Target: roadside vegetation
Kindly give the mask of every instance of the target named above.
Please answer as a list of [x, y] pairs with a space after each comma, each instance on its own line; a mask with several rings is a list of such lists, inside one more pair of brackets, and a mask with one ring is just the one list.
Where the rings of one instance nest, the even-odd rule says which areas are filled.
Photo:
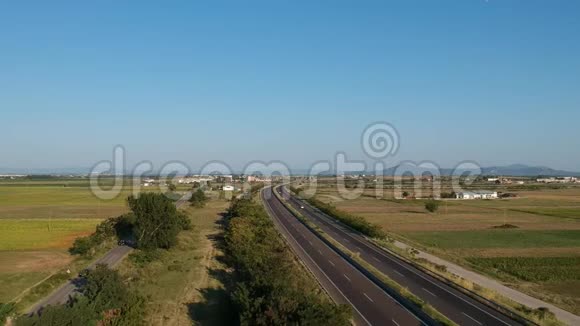
[[[306, 199], [309, 203], [323, 212], [334, 217], [354, 229], [368, 236], [376, 238], [382, 238], [386, 237], [386, 234], [379, 225], [370, 223], [363, 218], [339, 210], [332, 205], [321, 201], [313, 197], [307, 198]], [[289, 189], [296, 194], [300, 194], [300, 189], [292, 187]]]
[[44, 309], [42, 314], [32, 316], [24, 315], [15, 319], [14, 324], [18, 326], [50, 326], [73, 325], [142, 325], [142, 318], [145, 307], [145, 299], [136, 292], [130, 291], [117, 272], [109, 269], [104, 265], [97, 265], [96, 269], [89, 271], [84, 275], [85, 283], [81, 290], [82, 296], [76, 296], [63, 305], [50, 306]]
[[280, 237], [262, 206], [249, 199], [233, 200], [228, 213], [227, 227], [225, 233], [225, 250], [228, 263], [234, 269], [230, 286], [231, 299], [238, 312], [240, 325], [302, 324], [307, 325], [350, 325], [351, 314], [348, 307], [335, 305], [321, 290], [310, 275], [298, 264], [290, 250]]

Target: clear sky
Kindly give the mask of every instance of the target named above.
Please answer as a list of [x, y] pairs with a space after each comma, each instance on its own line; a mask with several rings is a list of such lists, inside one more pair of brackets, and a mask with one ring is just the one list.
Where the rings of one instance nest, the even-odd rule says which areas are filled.
[[580, 0], [552, 0], [298, 1], [267, 0], [263, 1], [61, 1], [16, 1], [0, 3], [0, 106], [2, 122], [0, 130], [0, 167], [85, 167], [110, 158], [114, 144], [126, 146], [128, 161], [150, 160], [157, 164], [170, 160], [181, 160], [195, 168], [210, 160], [222, 160], [240, 169], [250, 160], [281, 160], [296, 168], [305, 168], [315, 161], [331, 158], [336, 151], [344, 151], [352, 158], [364, 159], [359, 140], [364, 127], [375, 121], [388, 121], [398, 129], [401, 138], [399, 154], [390, 160], [432, 160], [447, 168], [462, 160], [473, 160], [486, 165], [521, 163], [580, 171]]

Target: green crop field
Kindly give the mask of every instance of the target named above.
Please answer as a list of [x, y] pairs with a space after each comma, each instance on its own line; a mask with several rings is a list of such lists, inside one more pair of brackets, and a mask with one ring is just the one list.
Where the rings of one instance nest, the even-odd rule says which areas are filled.
[[96, 226], [101, 220], [95, 219], [0, 219], [0, 251], [5, 250], [23, 250], [56, 249], [66, 249], [76, 237], [88, 234], [93, 232]]
[[506, 257], [484, 258], [472, 257], [466, 259], [470, 262], [476, 265], [506, 273], [525, 281], [536, 282], [550, 282], [573, 281], [580, 280], [580, 257]]
[[459, 231], [417, 232], [408, 232], [402, 233], [404, 236], [429, 247], [444, 249], [471, 248], [529, 248], [562, 247], [580, 247], [580, 230], [548, 230], [544, 231], [538, 230], [499, 229], [495, 230]]

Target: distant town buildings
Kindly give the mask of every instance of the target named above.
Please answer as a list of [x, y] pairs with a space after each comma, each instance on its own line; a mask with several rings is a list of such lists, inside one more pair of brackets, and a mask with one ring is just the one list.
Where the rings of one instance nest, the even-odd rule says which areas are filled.
[[468, 200], [479, 199], [497, 199], [498, 197], [498, 193], [494, 191], [478, 190], [480, 191], [468, 191], [460, 192], [456, 193], [456, 199]]
[[29, 176], [27, 175], [21, 175], [12, 174], [8, 175], [0, 175], [0, 178], [4, 178], [13, 180], [17, 178], [23, 178]]
[[270, 182], [273, 180], [270, 178], [263, 177], [250, 175], [246, 177], [247, 182]]
[[580, 181], [575, 177], [550, 177], [548, 178], [538, 178], [536, 181], [540, 183], [576, 183]]
[[487, 182], [492, 182], [496, 184], [512, 184], [512, 180], [508, 178], [504, 177], [490, 177], [492, 178], [487, 178]]
[[214, 180], [215, 179], [211, 176], [204, 176], [194, 175], [196, 176], [186, 177], [182, 178], [178, 180], [178, 183], [181, 184], [192, 184], [198, 182], [198, 183], [207, 182]]

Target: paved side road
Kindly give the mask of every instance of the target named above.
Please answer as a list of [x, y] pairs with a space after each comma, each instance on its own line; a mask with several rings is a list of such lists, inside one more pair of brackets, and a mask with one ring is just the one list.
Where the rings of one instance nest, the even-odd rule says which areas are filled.
[[319, 282], [334, 300], [338, 303], [350, 305], [353, 309], [355, 325], [424, 325], [425, 324], [361, 272], [326, 244], [303, 224], [295, 218], [293, 214], [271, 193], [271, 188], [266, 188], [261, 192], [263, 203], [278, 229], [296, 254], [315, 276]]
[[[533, 297], [504, 285], [497, 281], [488, 277], [466, 269], [458, 265], [420, 250], [416, 257], [423, 258], [436, 264], [446, 266], [448, 272], [452, 273], [481, 286], [485, 288], [491, 289], [512, 300], [519, 303], [532, 308], [536, 308], [545, 307], [555, 314], [558, 319], [568, 325], [580, 325], [580, 316], [573, 314], [554, 305]], [[395, 245], [402, 249], [407, 250], [411, 246], [395, 240]]]
[[[26, 313], [31, 315], [40, 313], [44, 307], [51, 305], [65, 304], [70, 297], [76, 295], [79, 291], [83, 281], [82, 277], [78, 276], [70, 280], [43, 299], [28, 309]], [[113, 248], [104, 255], [95, 261], [86, 268], [90, 269], [94, 269], [97, 264], [104, 264], [111, 268], [115, 267], [134, 249], [125, 245], [120, 245]], [[191, 192], [188, 192], [181, 198], [175, 204], [178, 208], [185, 204], [191, 196]]]

